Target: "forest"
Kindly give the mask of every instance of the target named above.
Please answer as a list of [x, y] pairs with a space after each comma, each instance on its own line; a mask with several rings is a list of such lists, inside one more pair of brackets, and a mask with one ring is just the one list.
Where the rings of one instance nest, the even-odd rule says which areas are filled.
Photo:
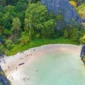
[[[61, 28], [63, 29], [58, 30], [56, 29], [57, 25], [56, 21], [60, 20], [64, 20], [63, 19], [62, 15], [56, 15], [52, 13], [48, 13], [48, 11], [46, 7], [41, 4], [39, 0], [6, 0], [0, 0], [0, 42], [1, 40], [0, 47], [0, 53], [3, 53], [7, 55], [12, 55], [16, 54], [16, 53], [27, 49], [33, 47], [39, 46], [44, 44], [61, 43], [77, 44], [81, 44], [81, 42], [85, 43], [85, 34], [84, 36], [85, 30], [85, 26], [81, 24], [79, 25], [75, 23], [74, 25], [66, 25]], [[76, 9], [78, 9], [78, 6], [75, 7], [74, 4], [74, 1], [76, 5], [78, 0], [70, 0], [72, 1], [71, 3], [74, 7]], [[81, 4], [79, 5], [79, 1], [78, 3], [79, 7]]]

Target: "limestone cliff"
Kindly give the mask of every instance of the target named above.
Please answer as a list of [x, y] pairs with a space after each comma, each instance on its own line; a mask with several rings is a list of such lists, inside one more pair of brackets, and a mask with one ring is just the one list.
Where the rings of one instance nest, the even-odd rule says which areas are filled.
[[70, 5], [69, 0], [41, 0], [41, 3], [46, 6], [49, 12], [52, 12], [57, 15], [60, 14], [62, 14], [64, 22], [65, 23], [69, 24], [69, 23], [73, 24], [75, 20], [78, 24], [79, 22], [80, 24], [81, 20], [78, 14], [74, 8]]

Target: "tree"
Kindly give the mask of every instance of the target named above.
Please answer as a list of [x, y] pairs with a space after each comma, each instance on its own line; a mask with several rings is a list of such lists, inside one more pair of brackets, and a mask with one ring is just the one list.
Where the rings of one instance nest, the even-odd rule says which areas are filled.
[[76, 8], [77, 4], [75, 1], [70, 1], [70, 4], [74, 7]]
[[8, 39], [9, 40], [6, 40], [5, 44], [8, 50], [10, 50], [12, 48], [13, 44], [12, 45], [12, 40]]
[[19, 37], [20, 29], [21, 31], [21, 22], [19, 18], [17, 16], [15, 19], [14, 17], [12, 24], [12, 28], [13, 36], [15, 39]]
[[5, 5], [5, 0], [0, 0], [0, 5]]
[[25, 35], [23, 32], [20, 39], [20, 43], [23, 45], [27, 44], [30, 40], [28, 34], [27, 36], [25, 32]]
[[5, 49], [3, 44], [0, 42], [0, 54], [5, 53]]
[[[56, 25], [56, 16], [48, 13], [48, 11], [45, 6], [41, 5], [41, 3], [39, 2], [35, 3], [28, 4], [28, 7], [25, 13], [25, 28], [24, 26], [25, 30], [28, 30], [29, 31], [29, 35], [33, 36], [37, 34], [44, 38], [52, 36], [54, 32]], [[32, 35], [32, 33], [34, 30], [34, 35]]]
[[30, 15], [29, 19], [25, 18], [24, 23], [25, 21], [25, 27], [24, 25], [25, 32], [28, 32], [30, 41], [32, 38], [31, 32], [32, 30], [32, 19]]
[[64, 35], [62, 35], [66, 38], [68, 38], [68, 33], [65, 29], [64, 31]]
[[82, 37], [85, 33], [85, 26], [82, 26], [80, 32], [80, 36]]
[[61, 13], [56, 16], [57, 20], [57, 21], [62, 20], [63, 20], [63, 17]]
[[[9, 6], [6, 6], [4, 7], [4, 13], [3, 13], [3, 16], [2, 16], [0, 21], [1, 21], [0, 23], [4, 23], [2, 24], [4, 26], [4, 28], [9, 29], [11, 28], [12, 20], [16, 16], [16, 12], [14, 11], [15, 10], [15, 7], [14, 6], [11, 6], [9, 5]], [[5, 23], [5, 24], [4, 24]]]
[[[45, 24], [43, 24], [44, 26], [41, 30], [42, 37], [44, 38], [48, 37], [46, 38], [52, 38], [53, 34], [54, 35], [56, 23], [54, 20], [55, 19], [51, 19], [49, 20], [43, 23]], [[53, 25], [54, 25], [54, 26], [53, 27]]]
[[79, 37], [79, 32], [78, 28], [74, 27], [72, 31], [72, 34], [70, 34], [71, 36], [71, 40], [76, 41], [78, 41]]
[[84, 36], [80, 38], [81, 45], [82, 44], [84, 44], [85, 46], [85, 35], [82, 35]]

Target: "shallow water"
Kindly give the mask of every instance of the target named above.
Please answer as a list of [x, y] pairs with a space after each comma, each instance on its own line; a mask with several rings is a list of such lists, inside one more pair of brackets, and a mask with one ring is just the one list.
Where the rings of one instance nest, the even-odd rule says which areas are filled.
[[[72, 55], [71, 53], [67, 54], [69, 53], [62, 53], [64, 52], [60, 53], [59, 52], [54, 54], [51, 53], [47, 54], [35, 62], [30, 66], [25, 69], [23, 74], [26, 75], [27, 80], [25, 81], [25, 85], [84, 85], [85, 83], [85, 68], [82, 62], [81, 62], [79, 56], [77, 56], [74, 54]], [[76, 59], [76, 57], [78, 57], [79, 59]]]
[[[56, 52], [51, 52], [47, 53], [43, 56], [41, 57], [29, 66], [26, 66], [24, 70], [23, 69], [21, 76], [22, 74], [21, 79], [23, 80], [20, 82], [18, 82], [18, 80], [16, 85], [20, 84], [21, 85], [84, 85], [85, 83], [85, 67], [80, 59], [79, 54], [80, 53], [76, 53], [76, 52], [74, 48], [74, 50], [75, 52], [71, 51], [72, 52], [62, 52], [64, 51], [58, 52], [60, 51]], [[25, 80], [22, 79], [23, 78], [25, 78]], [[23, 81], [25, 82], [22, 82]]]

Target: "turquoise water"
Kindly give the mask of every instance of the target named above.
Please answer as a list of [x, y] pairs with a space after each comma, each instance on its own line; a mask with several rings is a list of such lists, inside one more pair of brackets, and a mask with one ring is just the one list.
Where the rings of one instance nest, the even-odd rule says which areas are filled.
[[85, 67], [81, 61], [79, 56], [74, 53], [68, 52], [70, 53], [66, 52], [68, 53], [64, 52], [57, 52], [55, 53], [48, 53], [45, 55], [41, 57], [29, 66], [24, 69], [23, 74], [26, 75], [27, 80], [26, 80], [24, 85], [85, 85]]

